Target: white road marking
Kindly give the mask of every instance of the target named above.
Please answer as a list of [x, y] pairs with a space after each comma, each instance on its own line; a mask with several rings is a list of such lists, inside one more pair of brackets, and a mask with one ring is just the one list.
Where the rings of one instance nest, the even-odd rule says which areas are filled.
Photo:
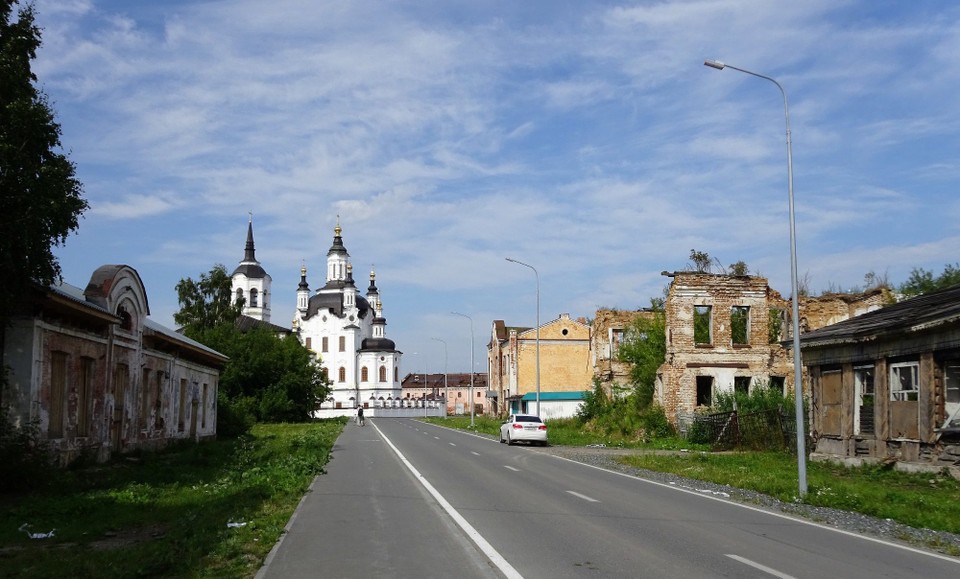
[[437, 440], [438, 440], [441, 438], [438, 436], [433, 437]]
[[471, 451], [471, 455], [472, 454], [476, 456], [481, 456], [480, 453], [473, 451]]
[[452, 442], [448, 443], [452, 446], [456, 446], [456, 444]]
[[568, 491], [570, 490], [566, 491], [566, 492], [572, 495], [587, 501], [590, 502], [601, 502], [598, 500], [574, 491]]
[[523, 579], [522, 575], [480, 535], [478, 531], [469, 524], [452, 506], [416, 469], [391, 441], [374, 425], [379, 433], [403, 463], [421, 483], [425, 488], [477, 546], [503, 574], [508, 579]]
[[519, 469], [513, 467], [508, 465], [504, 465], [504, 468], [511, 470], [515, 472], [520, 472]]
[[730, 558], [774, 576], [783, 579], [795, 579], [794, 577], [750, 560], [733, 554], [726, 554], [726, 556]]

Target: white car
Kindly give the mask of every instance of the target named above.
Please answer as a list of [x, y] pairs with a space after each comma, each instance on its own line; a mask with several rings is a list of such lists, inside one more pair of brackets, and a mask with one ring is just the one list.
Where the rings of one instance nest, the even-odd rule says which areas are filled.
[[543, 422], [539, 416], [519, 414], [513, 415], [505, 422], [500, 426], [500, 443], [506, 442], [509, 446], [515, 442], [522, 441], [547, 445], [547, 427]]

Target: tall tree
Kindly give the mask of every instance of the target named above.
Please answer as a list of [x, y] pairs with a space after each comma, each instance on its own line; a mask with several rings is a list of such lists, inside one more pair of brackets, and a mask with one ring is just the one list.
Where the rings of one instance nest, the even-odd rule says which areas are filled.
[[52, 248], [63, 244], [69, 234], [77, 229], [79, 216], [89, 207], [82, 195], [82, 185], [75, 176], [75, 167], [61, 151], [61, 131], [46, 97], [35, 85], [37, 79], [30, 67], [41, 42], [41, 31], [35, 24], [33, 6], [27, 5], [19, 8], [16, 20], [12, 22], [15, 0], [0, 0], [0, 267], [5, 279], [0, 290], [0, 330], [4, 326], [33, 283], [50, 284], [60, 275], [61, 270]]
[[933, 291], [946, 288], [960, 283], [960, 264], [947, 264], [944, 269], [943, 273], [935, 277], [933, 273], [922, 268], [914, 268], [911, 273], [907, 281], [902, 284], [899, 289], [901, 293], [908, 297], [912, 297]]
[[223, 324], [233, 324], [241, 312], [244, 304], [243, 298], [238, 298], [234, 303], [232, 291], [232, 281], [223, 264], [216, 264], [209, 273], [201, 275], [197, 282], [191, 278], [181, 279], [176, 289], [181, 310], [173, 315], [175, 323], [183, 327], [184, 334], [196, 340], [203, 331], [212, 329]]

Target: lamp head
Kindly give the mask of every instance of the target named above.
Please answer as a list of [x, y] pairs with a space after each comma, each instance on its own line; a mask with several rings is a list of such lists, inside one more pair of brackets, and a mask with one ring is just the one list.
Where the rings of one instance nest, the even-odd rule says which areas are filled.
[[722, 70], [725, 68], [725, 63], [715, 60], [708, 60], [710, 59], [704, 61], [704, 65], [715, 69]]

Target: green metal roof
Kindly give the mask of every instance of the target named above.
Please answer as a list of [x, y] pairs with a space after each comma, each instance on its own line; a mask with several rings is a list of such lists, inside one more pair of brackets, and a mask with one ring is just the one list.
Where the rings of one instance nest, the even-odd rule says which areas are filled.
[[[540, 392], [540, 401], [557, 401], [580, 400], [584, 399], [586, 391], [578, 391], [574, 392]], [[537, 396], [535, 392], [531, 392], [522, 396], [521, 400], [526, 401], [535, 401]]]

